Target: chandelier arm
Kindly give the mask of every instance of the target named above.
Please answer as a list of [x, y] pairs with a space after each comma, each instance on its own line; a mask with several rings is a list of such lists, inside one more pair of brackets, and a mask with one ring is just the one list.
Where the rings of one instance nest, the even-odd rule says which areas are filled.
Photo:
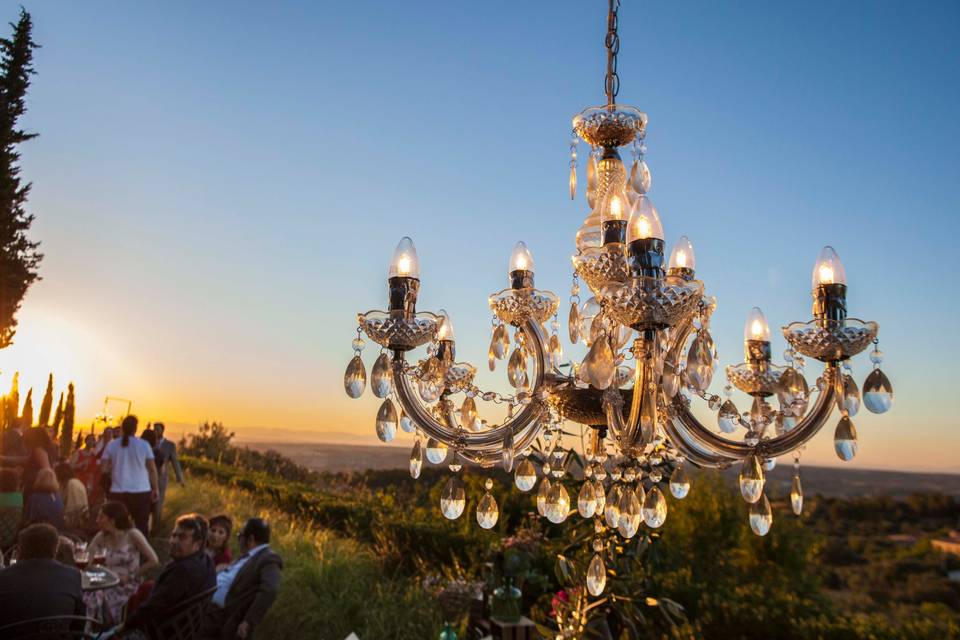
[[546, 355], [545, 342], [542, 331], [536, 321], [530, 319], [523, 328], [525, 335], [534, 351], [534, 368], [532, 393], [533, 399], [515, 417], [494, 428], [482, 433], [460, 432], [433, 417], [417, 396], [405, 366], [405, 354], [399, 351], [394, 358], [394, 377], [398, 402], [406, 414], [428, 435], [451, 447], [461, 443], [466, 450], [479, 451], [498, 449], [502, 446], [507, 430], [512, 431], [515, 438], [528, 426], [539, 421], [545, 405], [537, 398], [544, 386], [544, 376], [546, 368]]
[[[625, 419], [622, 412], [622, 403], [619, 399], [619, 393], [610, 394], [604, 393], [603, 404], [607, 419], [607, 424], [615, 439], [625, 443], [628, 439], [630, 448], [635, 442], [640, 416], [644, 384], [644, 379], [647, 369], [642, 358], [636, 358], [636, 362], [634, 374], [634, 391], [632, 395], [629, 416]], [[635, 352], [638, 348], [637, 344], [643, 338], [637, 338], [634, 344]]]
[[675, 419], [665, 421], [665, 430], [669, 439], [688, 460], [700, 467], [721, 469], [729, 467], [738, 458], [713, 453], [699, 446], [694, 439], [685, 434], [682, 422]]
[[[489, 449], [481, 451], [476, 450], [461, 450], [460, 453], [463, 458], [468, 461], [484, 468], [489, 468], [495, 466], [503, 459], [501, 455], [497, 455], [496, 449]], [[540, 419], [536, 419], [527, 426], [514, 445], [514, 455], [518, 455], [529, 447], [540, 433]]]
[[686, 404], [685, 400], [679, 397], [674, 400], [674, 407], [677, 413], [677, 418], [684, 428], [676, 430], [677, 435], [687, 444], [695, 443], [699, 447], [707, 449], [715, 455], [722, 455], [734, 459], [741, 459], [757, 451], [765, 457], [776, 457], [790, 452], [809, 441], [822, 427], [831, 414], [835, 402], [835, 391], [833, 381], [839, 366], [835, 363], [827, 363], [824, 373], [826, 383], [820, 393], [816, 404], [791, 431], [783, 435], [763, 441], [756, 447], [724, 438], [714, 433], [702, 425], [692, 414]]

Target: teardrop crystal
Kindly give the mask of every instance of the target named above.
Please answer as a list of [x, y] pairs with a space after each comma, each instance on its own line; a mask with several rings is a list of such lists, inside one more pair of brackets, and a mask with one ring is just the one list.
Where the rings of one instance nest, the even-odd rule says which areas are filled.
[[605, 495], [605, 490], [602, 481], [598, 479], [596, 479], [593, 486], [596, 503], [594, 514], [602, 514], [604, 510], [606, 498]]
[[519, 347], [514, 349], [508, 362], [507, 374], [509, 383], [515, 388], [520, 388], [526, 386], [527, 381], [526, 366], [526, 360], [522, 351]]
[[642, 160], [635, 163], [630, 176], [630, 185], [633, 190], [640, 194], [644, 194], [648, 193], [651, 185], [651, 174], [648, 166], [646, 162]]
[[604, 510], [604, 517], [608, 527], [613, 528], [617, 528], [619, 524], [619, 519], [620, 515], [619, 508], [619, 504], [621, 496], [621, 486], [618, 484], [613, 484], [606, 496]]
[[536, 469], [530, 459], [524, 458], [517, 467], [515, 474], [515, 484], [520, 491], [525, 492], [530, 491], [536, 483], [537, 479]]
[[718, 411], [718, 425], [721, 431], [725, 433], [733, 433], [739, 424], [739, 413], [736, 407], [730, 399], [726, 399]]
[[596, 496], [593, 483], [590, 479], [584, 481], [578, 494], [578, 500], [577, 505], [580, 516], [584, 518], [591, 518], [596, 513], [597, 505]]
[[686, 371], [689, 380], [698, 390], [705, 391], [710, 385], [714, 371], [713, 341], [708, 331], [704, 330], [700, 330], [692, 342], [688, 353]]
[[477, 414], [477, 410], [476, 403], [473, 397], [467, 396], [462, 403], [460, 411], [460, 423], [462, 428], [472, 431], [478, 431], [480, 426]]
[[446, 460], [448, 449], [446, 445], [431, 437], [427, 440], [426, 449], [426, 457], [429, 462], [436, 465], [441, 464]]
[[[595, 195], [597, 184], [597, 175], [596, 177], [597, 164], [596, 157], [593, 153], [589, 153], [587, 161], [587, 184], [588, 198], [591, 192]], [[593, 206], [594, 205], [590, 205], [592, 210]]]
[[453, 475], [448, 480], [443, 488], [441, 495], [441, 510], [444, 517], [453, 520], [457, 519], [463, 512], [466, 504], [465, 497], [465, 488], [459, 476]]
[[782, 408], [792, 410], [793, 415], [801, 415], [805, 412], [807, 399], [807, 395], [809, 390], [806, 382], [801, 373], [792, 367], [786, 367], [779, 380], [778, 398]]
[[753, 504], [759, 500], [763, 494], [763, 490], [765, 479], [760, 461], [756, 455], [751, 454], [746, 457], [743, 462], [739, 477], [739, 484], [741, 493], [746, 502]]
[[861, 401], [859, 388], [851, 375], [843, 374], [843, 395], [842, 399], [843, 405], [840, 409], [846, 409], [848, 415], [851, 417], [855, 416], [859, 410]]
[[802, 513], [803, 505], [803, 494], [801, 480], [799, 475], [794, 475], [793, 477], [790, 496], [792, 512], [799, 517]]
[[494, 351], [492, 344], [488, 350], [488, 368], [491, 372], [495, 371], [496, 365], [496, 359]]
[[669, 483], [671, 494], [678, 499], [683, 499], [688, 495], [691, 485], [689, 476], [685, 469], [685, 465], [681, 464], [675, 467], [670, 477]]
[[560, 340], [556, 334], [552, 334], [549, 339], [549, 343], [548, 343], [550, 354], [554, 367], [558, 367], [563, 359], [563, 352]]
[[572, 344], [578, 344], [580, 337], [579, 329], [580, 325], [580, 317], [578, 305], [575, 303], [571, 303], [568, 319], [568, 332], [569, 338]]
[[381, 441], [386, 443], [392, 441], [395, 437], [398, 424], [398, 415], [395, 407], [393, 403], [390, 399], [385, 399], [377, 413], [376, 422], [376, 434]]
[[402, 430], [407, 433], [413, 433], [417, 430], [411, 418], [401, 409], [400, 414], [399, 425]]
[[428, 380], [421, 380], [418, 386], [418, 390], [421, 398], [424, 402], [429, 403], [435, 402], [439, 398], [441, 391], [440, 387], [435, 382]]
[[628, 539], [633, 537], [638, 531], [642, 518], [641, 510], [642, 506], [635, 491], [627, 485], [621, 492], [618, 508], [619, 514], [617, 528], [621, 536]]
[[499, 517], [499, 510], [496, 501], [488, 490], [478, 503], [476, 511], [476, 516], [478, 524], [485, 529], [490, 529], [496, 525]]
[[392, 361], [388, 352], [383, 352], [376, 360], [371, 373], [371, 388], [375, 396], [379, 398], [386, 398], [391, 392], [393, 380]]
[[765, 536], [769, 531], [772, 525], [773, 517], [771, 506], [766, 496], [761, 494], [760, 499], [749, 507], [749, 522], [753, 533], [759, 536]]
[[668, 507], [666, 499], [658, 486], [654, 486], [647, 494], [642, 508], [643, 520], [650, 528], [658, 528], [664, 524], [667, 516]]
[[502, 468], [508, 473], [513, 470], [514, 462], [514, 436], [511, 429], [507, 429], [504, 438], [502, 446], [501, 463]]
[[344, 388], [347, 395], [351, 398], [356, 399], [360, 397], [365, 389], [366, 381], [366, 371], [362, 359], [356, 354], [349, 362], [344, 375]]
[[506, 325], [500, 324], [494, 329], [491, 342], [491, 347], [497, 359], [502, 359], [505, 357], [510, 344], [509, 333]]
[[418, 438], [415, 443], [411, 452], [409, 462], [409, 466], [410, 474], [413, 479], [419, 478], [422, 469], [423, 459], [423, 454], [420, 440]]
[[546, 516], [546, 508], [548, 496], [551, 489], [551, 483], [548, 477], [544, 476], [541, 481], [538, 490], [536, 498], [536, 502], [538, 513], [542, 516]]
[[855, 456], [858, 449], [856, 429], [849, 417], [843, 416], [837, 425], [834, 436], [834, 444], [837, 455], [842, 461], [847, 462], [851, 461]]
[[569, 189], [570, 199], [574, 200], [576, 195], [577, 179], [576, 169], [574, 165], [570, 167], [569, 182]]
[[863, 403], [869, 411], [876, 414], [880, 414], [884, 413], [890, 409], [892, 405], [894, 396], [892, 386], [889, 380], [880, 369], [874, 369], [867, 377], [863, 384]]
[[548, 493], [545, 508], [545, 515], [549, 521], [555, 524], [561, 523], [566, 520], [570, 512], [570, 497], [562, 482], [557, 482], [552, 484]]
[[588, 591], [592, 596], [597, 597], [603, 593], [606, 582], [606, 568], [602, 557], [600, 553], [595, 553], [588, 567], [586, 578], [586, 584]]
[[665, 364], [661, 380], [661, 386], [668, 397], [672, 398], [676, 396], [680, 388], [680, 377], [675, 371], [672, 365]]
[[597, 389], [607, 389], [613, 381], [615, 372], [614, 354], [606, 337], [594, 341], [587, 355], [583, 361], [580, 369], [582, 378]]

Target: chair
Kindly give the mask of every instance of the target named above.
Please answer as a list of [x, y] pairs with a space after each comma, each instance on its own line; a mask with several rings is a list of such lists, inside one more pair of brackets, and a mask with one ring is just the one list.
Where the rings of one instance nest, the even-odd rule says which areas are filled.
[[50, 616], [23, 621], [0, 627], [0, 638], [7, 640], [94, 640], [100, 636], [101, 624], [98, 620], [83, 616]]
[[149, 619], [145, 628], [147, 636], [150, 640], [192, 640], [198, 637], [203, 625], [205, 610], [217, 587], [212, 587], [167, 610], [154, 618]]
[[15, 544], [22, 514], [22, 509], [18, 507], [0, 507], [0, 550], [6, 549]]

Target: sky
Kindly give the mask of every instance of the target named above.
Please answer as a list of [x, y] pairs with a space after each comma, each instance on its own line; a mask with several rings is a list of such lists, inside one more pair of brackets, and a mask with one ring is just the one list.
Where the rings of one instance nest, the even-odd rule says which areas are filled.
[[[459, 358], [483, 365], [491, 326], [486, 296], [507, 286], [507, 261], [514, 242], [524, 239], [537, 261], [537, 286], [557, 292], [566, 316], [575, 232], [588, 211], [582, 195], [571, 203], [567, 193], [569, 119], [583, 108], [603, 103], [605, 3], [285, 2], [54, 3], [26, 1], [39, 45], [24, 125], [41, 136], [22, 147], [23, 175], [34, 184], [28, 209], [37, 216], [31, 232], [45, 254], [41, 277], [23, 302], [16, 344], [0, 353], [0, 389], [16, 369], [39, 396], [51, 370], [58, 388], [76, 382], [80, 424], [88, 423], [110, 395], [129, 399], [142, 419], [189, 425], [220, 419], [241, 433], [320, 438], [339, 432], [373, 444], [376, 398], [347, 399], [341, 385], [359, 312], [386, 307], [386, 270], [392, 251], [404, 234], [415, 239], [422, 266], [420, 309], [449, 311], [457, 329]], [[751, 306], [761, 306], [774, 329], [773, 351], [778, 362], [785, 346], [777, 327], [810, 318], [810, 271], [821, 246], [831, 243], [846, 264], [850, 316], [879, 321], [885, 371], [895, 387], [895, 408], [881, 417], [862, 411], [854, 420], [861, 438], [856, 467], [960, 471], [957, 317], [960, 312], [957, 257], [960, 165], [960, 5], [952, 2], [642, 3], [625, 0], [620, 12], [620, 100], [649, 114], [647, 158], [668, 246], [685, 234], [696, 248], [698, 275], [720, 302], [712, 326], [723, 366], [740, 361], [743, 322]], [[803, 454], [808, 463], [838, 464], [832, 445], [833, 418]], [[505, 375], [481, 371], [480, 387], [503, 389]], [[871, 367], [863, 355], [852, 364], [860, 385]], [[15, 20], [19, 3], [5, 2], [3, 19]], [[711, 391], [724, 385], [720, 369]]]

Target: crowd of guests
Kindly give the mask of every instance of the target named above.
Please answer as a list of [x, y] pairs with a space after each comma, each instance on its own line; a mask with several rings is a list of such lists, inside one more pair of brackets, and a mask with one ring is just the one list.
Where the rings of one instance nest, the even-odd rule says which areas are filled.
[[[279, 589], [282, 561], [270, 548], [270, 525], [258, 517], [245, 522], [236, 536], [238, 556], [235, 560], [231, 543], [233, 523], [229, 516], [182, 515], [176, 519], [168, 543], [169, 560], [162, 567], [156, 539], [150, 539], [151, 529], [160, 523], [169, 468], [182, 484], [183, 476], [174, 444], [163, 437], [163, 424], [155, 424], [137, 437], [137, 418], [127, 415], [118, 429], [106, 429], [98, 438], [88, 434], [81, 448], [62, 461], [48, 431], [40, 426], [25, 430], [9, 429], [4, 433], [0, 469], [0, 568], [0, 623], [0, 637], [2, 626], [44, 616], [79, 615], [97, 620], [110, 637], [142, 638], [149, 623], [192, 598], [208, 596], [203, 633], [204, 638], [249, 638], [270, 607]], [[119, 582], [107, 588], [81, 590], [80, 571], [72, 567], [77, 549], [116, 576]]]

